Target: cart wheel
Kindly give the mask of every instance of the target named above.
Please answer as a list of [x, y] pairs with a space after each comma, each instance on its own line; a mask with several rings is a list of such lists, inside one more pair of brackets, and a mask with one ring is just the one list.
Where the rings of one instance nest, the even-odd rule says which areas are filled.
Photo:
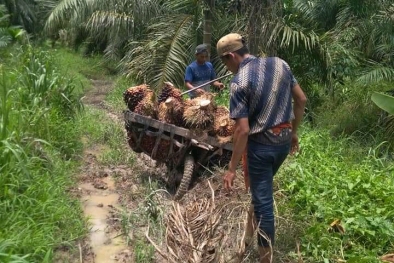
[[192, 155], [188, 155], [185, 157], [184, 166], [184, 171], [182, 179], [175, 196], [175, 200], [177, 200], [181, 199], [186, 192], [187, 192], [190, 182], [191, 181], [194, 169], [194, 159]]

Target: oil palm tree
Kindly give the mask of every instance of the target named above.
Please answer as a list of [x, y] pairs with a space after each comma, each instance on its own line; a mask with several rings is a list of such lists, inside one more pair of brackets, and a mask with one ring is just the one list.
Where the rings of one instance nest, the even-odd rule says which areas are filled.
[[90, 39], [92, 42], [101, 41], [105, 51], [108, 56], [121, 57], [123, 52], [122, 49], [129, 39], [138, 39], [144, 34], [145, 30], [151, 19], [160, 15], [161, 11], [160, 5], [162, 1], [156, 0], [60, 0], [47, 19], [45, 27], [46, 31], [49, 35], [56, 36], [60, 29], [67, 30], [73, 44]]
[[5, 6], [1, 5], [0, 6], [0, 48], [7, 46], [11, 41], [11, 37], [9, 33], [8, 32], [8, 27], [9, 17], [7, 13], [6, 14], [6, 10]]
[[41, 33], [43, 24], [50, 11], [59, 0], [0, 0], [0, 5], [4, 5], [10, 15], [10, 24], [13, 26], [19, 26], [23, 28], [27, 33], [31, 34], [36, 35]]
[[37, 21], [37, 17], [34, 11], [34, 1], [26, 0], [0, 0], [0, 4], [4, 5], [7, 9], [10, 16], [10, 21], [11, 25], [19, 25], [23, 27], [27, 32], [32, 33], [35, 29], [35, 25]]
[[10, 26], [10, 22], [9, 20], [10, 16], [8, 15], [6, 7], [2, 5], [0, 5], [0, 48], [6, 47], [14, 41], [19, 39], [23, 39], [27, 36], [26, 35], [24, 30], [17, 26]]
[[[181, 88], [184, 84], [183, 77], [186, 66], [194, 59], [194, 49], [196, 45], [203, 42], [216, 43], [221, 36], [232, 31], [240, 31], [243, 27], [238, 27], [234, 18], [224, 15], [214, 11], [210, 14], [215, 25], [212, 29], [212, 34], [209, 32], [203, 36], [204, 15], [205, 1], [186, 0], [176, 1], [172, 0], [163, 5], [166, 10], [166, 16], [163, 16], [149, 27], [147, 38], [141, 41], [135, 41], [130, 44], [130, 50], [122, 60], [121, 63], [125, 72], [130, 76], [149, 83], [153, 88], [160, 88], [165, 81], [169, 81]], [[217, 70], [218, 75], [224, 74], [225, 70], [217, 57], [215, 49], [211, 49], [212, 61]]]

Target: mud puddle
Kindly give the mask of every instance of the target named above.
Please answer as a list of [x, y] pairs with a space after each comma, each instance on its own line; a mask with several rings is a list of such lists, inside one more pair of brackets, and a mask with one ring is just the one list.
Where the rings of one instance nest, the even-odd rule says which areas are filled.
[[98, 181], [81, 183], [79, 187], [83, 192], [81, 199], [83, 203], [83, 210], [86, 217], [88, 218], [90, 226], [90, 244], [92, 251], [94, 254], [94, 263], [107, 263], [130, 262], [131, 253], [121, 235], [115, 231], [113, 231], [108, 223], [108, 220], [114, 208], [120, 208], [118, 203], [119, 195], [115, 192], [115, 188], [113, 179], [110, 175]]

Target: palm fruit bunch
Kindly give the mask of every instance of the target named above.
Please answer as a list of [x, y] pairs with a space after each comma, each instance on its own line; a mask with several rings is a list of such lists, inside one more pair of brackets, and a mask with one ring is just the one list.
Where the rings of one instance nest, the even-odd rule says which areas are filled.
[[184, 121], [183, 117], [184, 109], [184, 105], [183, 101], [174, 97], [168, 97], [165, 101], [159, 104], [158, 117], [159, 120], [167, 123], [182, 127], [184, 126]]
[[149, 90], [149, 88], [146, 84], [142, 84], [142, 85], [131, 87], [126, 90], [123, 94], [124, 102], [126, 103], [129, 110], [134, 111], [138, 104], [144, 99], [146, 94]]
[[[161, 139], [159, 143], [155, 155], [153, 152], [157, 137], [153, 136], [149, 136], [145, 134], [142, 136], [140, 145], [144, 152], [150, 155], [154, 160], [163, 162], [166, 161], [169, 156], [170, 142], [170, 141], [163, 139]], [[173, 150], [177, 152], [178, 148], [175, 144]]]
[[211, 101], [210, 107], [212, 107], [210, 108], [214, 110], [218, 107], [217, 106], [214, 99], [215, 95], [215, 94], [208, 92], [204, 92], [204, 93], [198, 96], [201, 99], [203, 99]]
[[189, 100], [185, 102], [185, 108], [183, 116], [185, 122], [185, 126], [188, 128], [203, 130], [211, 130], [212, 128], [214, 117], [214, 106], [210, 99], [206, 99], [200, 96], [196, 98]]
[[217, 107], [214, 113], [214, 119], [213, 132], [212, 130], [213, 135], [223, 139], [232, 136], [234, 131], [234, 127], [235, 123], [234, 120], [230, 119], [229, 115], [229, 111], [226, 107], [222, 106], [218, 106], [220, 107]]
[[134, 112], [141, 115], [148, 116], [155, 119], [157, 118], [157, 107], [156, 96], [154, 92], [150, 90], [147, 90], [144, 97], [137, 105], [134, 110]]
[[136, 139], [132, 131], [127, 131], [127, 140], [130, 147], [134, 152], [139, 153], [143, 151], [137, 146], [137, 137]]
[[160, 104], [164, 102], [170, 97], [172, 97], [180, 101], [182, 101], [182, 97], [181, 93], [183, 93], [178, 89], [171, 83], [169, 82], [165, 82], [165, 86], [162, 89], [159, 96], [158, 97], [158, 103]]

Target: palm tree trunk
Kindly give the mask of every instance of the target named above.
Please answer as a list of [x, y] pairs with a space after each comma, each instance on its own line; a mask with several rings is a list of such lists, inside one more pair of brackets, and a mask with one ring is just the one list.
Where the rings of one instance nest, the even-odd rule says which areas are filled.
[[213, 0], [206, 0], [207, 8], [204, 9], [204, 22], [203, 39], [203, 43], [207, 45], [208, 53], [208, 60], [210, 60], [211, 49], [212, 31], [212, 9], [213, 11], [215, 5], [215, 1]]
[[258, 1], [252, 0], [248, 0], [244, 2], [244, 9], [248, 16], [248, 37], [249, 47], [251, 54], [258, 55], [263, 52], [269, 55], [276, 55], [276, 46], [272, 43], [270, 43], [270, 38], [275, 27], [282, 10], [282, 5], [280, 1], [276, 0], [266, 0]]

